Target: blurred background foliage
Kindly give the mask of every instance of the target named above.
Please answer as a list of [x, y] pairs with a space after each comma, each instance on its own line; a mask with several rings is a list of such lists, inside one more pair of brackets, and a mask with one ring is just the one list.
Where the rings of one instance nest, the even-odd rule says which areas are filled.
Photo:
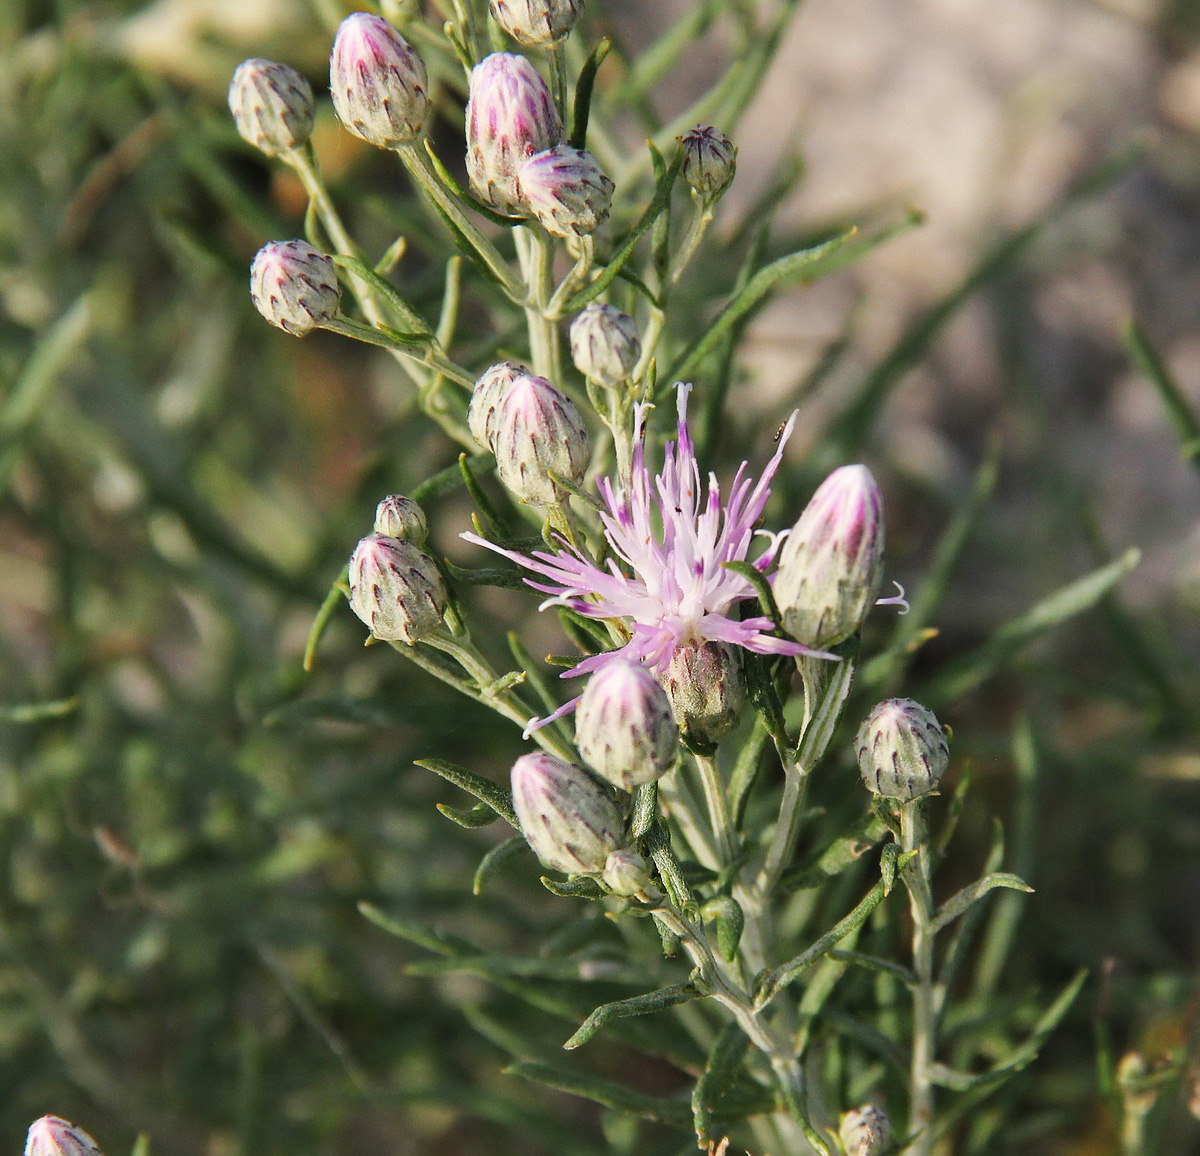
[[[321, 92], [337, 0], [9, 0], [0, 13], [0, 1123], [0, 1146], [16, 1152], [32, 1119], [51, 1111], [85, 1125], [114, 1156], [147, 1131], [155, 1154], [679, 1152], [679, 1138], [502, 1074], [506, 1049], [551, 1059], [572, 1026], [470, 976], [407, 973], [424, 956], [359, 915], [362, 899], [504, 951], [526, 946], [563, 918], [524, 858], [475, 899], [469, 881], [495, 831], [462, 831], [434, 810], [464, 799], [411, 761], [436, 754], [500, 779], [521, 745], [511, 730], [378, 648], [362, 651], [362, 627], [339, 607], [308, 675], [300, 662], [313, 614], [382, 494], [407, 491], [456, 460], [384, 357], [324, 333], [297, 342], [262, 323], [246, 294], [248, 260], [263, 241], [301, 232], [304, 204], [298, 183], [242, 146], [223, 106], [229, 74], [247, 54], [288, 61]], [[1131, 31], [1150, 98], [1086, 134], [1036, 213], [984, 208], [936, 279], [902, 247], [923, 232], [939, 244], [937, 207], [916, 199], [930, 223], [816, 287], [785, 295], [744, 330], [744, 356], [710, 359], [700, 393], [724, 387], [737, 402], [731, 421], [712, 425], [711, 460], [765, 456], [778, 419], [800, 403], [804, 433], [778, 487], [774, 521], [789, 522], [825, 468], [862, 456], [888, 495], [891, 567], [911, 590], [944, 572], [947, 593], [901, 687], [954, 725], [957, 776], [972, 781], [952, 851], [977, 870], [999, 818], [1008, 833], [1006, 865], [1034, 883], [1036, 896], [1011, 901], [972, 965], [985, 975], [1015, 942], [1003, 979], [983, 984], [994, 1000], [1043, 1005], [1079, 965], [1093, 969], [1085, 993], [1040, 1060], [962, 1130], [960, 1151], [1115, 1152], [1123, 1107], [1113, 1070], [1126, 1052], [1141, 1056], [1152, 1152], [1194, 1152], [1200, 1132], [1187, 1110], [1200, 1004], [1200, 758], [1197, 754], [1197, 443], [1186, 412], [1200, 404], [1200, 25], [1193, 2], [1030, 0], [1025, 14], [1097, 13]], [[902, 219], [905, 199], [891, 188], [830, 213], [793, 195], [770, 232], [738, 225], [807, 142], [764, 131], [763, 113], [746, 121], [737, 196], [691, 278], [680, 316], [699, 331], [748, 250], [782, 254], [849, 222], [879, 229]], [[327, 175], [369, 253], [409, 233], [400, 281], [426, 311], [440, 296], [442, 241], [420, 221], [399, 167], [339, 131], [326, 104], [315, 137]], [[1029, 644], [981, 652], [1007, 620], [1132, 544], [1145, 552], [1141, 570], [1083, 620]], [[594, 2], [592, 18], [632, 56], [690, 8], [705, 35], [697, 59], [719, 62], [730, 41], [712, 5]], [[677, 1070], [602, 1038], [587, 1048], [589, 1070], [649, 1091], [684, 1086]], [[451, 491], [428, 502], [437, 548], [461, 561], [470, 507]], [[1175, 379], [1158, 387], [1121, 337], [1134, 314]], [[808, 0], [797, 33], [838, 55], [828, 0]], [[893, 3], [896, 59], [936, 4]], [[695, 71], [681, 70], [651, 100], [665, 120], [686, 105]], [[887, 139], [904, 118], [864, 84], [860, 112]], [[611, 957], [616, 933], [573, 911], [572, 933]], [[459, 360], [482, 369], [493, 337], [483, 323], [460, 340]], [[528, 601], [493, 593], [477, 601], [512, 626]], [[1075, 198], [1065, 191], [1134, 143], [1139, 149]], [[533, 651], [563, 648], [553, 623], [533, 623]], [[877, 649], [907, 641], [882, 614], [871, 640]], [[830, 776], [821, 801], [845, 810], [843, 787]], [[596, 981], [592, 1005], [629, 989]], [[786, 40], [775, 72], [797, 67]], [[986, 37], [987, 17], [960, 33]]]

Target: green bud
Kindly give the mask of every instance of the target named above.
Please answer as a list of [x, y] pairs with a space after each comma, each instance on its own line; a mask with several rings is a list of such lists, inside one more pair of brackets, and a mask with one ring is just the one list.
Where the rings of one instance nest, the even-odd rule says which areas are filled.
[[349, 566], [350, 604], [355, 613], [368, 627], [375, 638], [386, 641], [402, 641], [412, 645], [441, 626], [447, 603], [447, 593], [436, 563], [410, 542], [376, 533], [361, 540], [352, 555]]
[[869, 714], [857, 732], [855, 743], [860, 771], [865, 784], [874, 794], [906, 801], [926, 794], [936, 789], [948, 765], [948, 742], [945, 732], [932, 711], [911, 699], [890, 699], [879, 703]]
[[388, 537], [406, 540], [418, 548], [424, 545], [427, 538], [427, 522], [423, 510], [415, 501], [400, 495], [390, 495], [382, 500], [377, 506], [374, 524], [374, 533]]
[[606, 386], [613, 386], [627, 380], [639, 360], [642, 350], [637, 326], [632, 318], [614, 306], [593, 302], [586, 306], [570, 326], [570, 342], [572, 358], [576, 367], [586, 378]]
[[745, 681], [738, 649], [720, 641], [709, 641], [696, 646], [685, 646], [676, 650], [660, 679], [670, 701], [675, 718], [683, 734], [690, 742], [702, 746], [712, 746], [737, 726], [745, 698]]
[[603, 880], [613, 893], [621, 896], [642, 898], [650, 902], [662, 896], [651, 877], [646, 860], [636, 851], [626, 848], [611, 852], [606, 861], [603, 873]]

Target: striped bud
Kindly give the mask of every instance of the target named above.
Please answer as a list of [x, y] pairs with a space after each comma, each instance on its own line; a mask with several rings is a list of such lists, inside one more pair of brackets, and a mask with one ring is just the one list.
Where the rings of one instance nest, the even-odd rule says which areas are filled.
[[545, 378], [523, 373], [510, 384], [499, 399], [493, 421], [491, 444], [497, 463], [497, 473], [502, 483], [522, 501], [539, 506], [550, 506], [562, 500], [565, 493], [553, 475], [575, 485], [582, 483], [589, 460], [589, 446], [585, 427], [577, 407]]
[[545, 46], [555, 43], [570, 33], [582, 10], [584, 0], [490, 0], [490, 12], [502, 28], [514, 39], [526, 46]]
[[447, 602], [447, 593], [436, 563], [410, 542], [374, 533], [359, 542], [349, 563], [350, 605], [354, 612], [368, 627], [373, 637], [386, 641], [401, 641], [411, 645], [433, 632], [441, 625]]
[[685, 646], [676, 650], [660, 679], [670, 701], [675, 718], [683, 734], [690, 742], [702, 746], [712, 746], [737, 726], [745, 698], [745, 681], [738, 649], [723, 642], [709, 641], [696, 646]]
[[890, 699], [879, 703], [869, 714], [857, 732], [855, 744], [860, 772], [865, 785], [876, 795], [907, 801], [936, 790], [948, 764], [948, 741], [945, 732], [932, 711], [911, 699]]
[[559, 144], [531, 156], [517, 168], [516, 184], [523, 203], [549, 233], [565, 238], [593, 233], [609, 214], [614, 186], [590, 152]]
[[284, 242], [270, 242], [259, 250], [252, 264], [250, 282], [252, 299], [260, 314], [272, 324], [295, 336], [302, 336], [336, 317], [340, 302], [340, 288], [333, 260], [303, 240], [292, 240]]
[[652, 880], [646, 860], [636, 851], [627, 848], [612, 852], [607, 858], [603, 873], [603, 881], [616, 895], [645, 897], [649, 902], [660, 896], [660, 892]]
[[311, 136], [314, 120], [314, 107], [312, 90], [307, 80], [287, 65], [256, 58], [243, 61], [234, 72], [228, 94], [228, 102], [239, 134], [249, 143], [268, 156], [275, 156], [303, 145]]
[[837, 469], [823, 482], [792, 529], [782, 548], [773, 591], [787, 631], [798, 641], [822, 649], [846, 639], [861, 626], [877, 596], [882, 577], [884, 537], [881, 493], [867, 466], [853, 465]]
[[714, 199], [722, 194], [731, 182], [735, 174], [737, 149], [725, 135], [711, 126], [697, 126], [679, 138], [683, 153], [681, 174], [685, 182], [701, 196]]
[[889, 1119], [883, 1110], [870, 1103], [842, 1114], [838, 1137], [847, 1156], [878, 1156], [889, 1149], [893, 1137]]
[[603, 786], [584, 769], [545, 752], [536, 752], [520, 757], [511, 769], [513, 803], [522, 833], [542, 863], [553, 869], [573, 874], [597, 874], [604, 871], [608, 857], [624, 843], [624, 823], [616, 805]]
[[377, 506], [374, 524], [374, 532], [382, 536], [406, 540], [418, 548], [424, 545], [427, 537], [427, 522], [424, 512], [415, 501], [400, 495], [390, 495], [382, 500]]
[[495, 53], [485, 58], [472, 70], [466, 116], [467, 168], [472, 186], [482, 199], [504, 211], [522, 211], [522, 198], [517, 180], [517, 169], [527, 158], [560, 143], [565, 135], [561, 119], [546, 83], [528, 58], [510, 53]]
[[613, 658], [591, 675], [579, 702], [576, 717], [576, 744], [586, 763], [604, 779], [627, 791], [660, 778], [673, 765], [678, 745], [678, 731], [666, 692], [644, 665], [621, 658]]
[[485, 448], [492, 449], [497, 412], [501, 398], [514, 382], [529, 373], [528, 367], [518, 363], [505, 361], [491, 366], [476, 380], [467, 414], [468, 426], [476, 441]]
[[57, 1116], [47, 1115], [37, 1120], [28, 1130], [24, 1156], [103, 1156], [102, 1151], [91, 1136], [80, 1128]]
[[641, 343], [636, 323], [630, 316], [611, 305], [593, 302], [586, 306], [570, 325], [570, 344], [573, 362], [580, 373], [590, 380], [606, 386], [614, 386], [628, 379], [641, 355]]
[[338, 29], [330, 58], [330, 91], [336, 113], [348, 131], [378, 148], [393, 149], [420, 136], [431, 108], [426, 67], [421, 58], [396, 29], [380, 16], [358, 11], [343, 20]]

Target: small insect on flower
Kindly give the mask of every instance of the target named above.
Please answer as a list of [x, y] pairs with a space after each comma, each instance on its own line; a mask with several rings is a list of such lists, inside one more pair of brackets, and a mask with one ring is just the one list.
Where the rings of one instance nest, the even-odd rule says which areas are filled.
[[773, 437], [773, 442], [778, 444], [787, 426], [787, 421], [785, 421], [780, 423]]

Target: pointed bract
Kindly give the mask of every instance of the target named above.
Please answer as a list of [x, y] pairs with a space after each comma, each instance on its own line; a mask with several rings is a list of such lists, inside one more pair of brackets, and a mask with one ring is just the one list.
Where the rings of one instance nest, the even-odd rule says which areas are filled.
[[532, 155], [517, 168], [516, 183], [522, 203], [548, 232], [564, 238], [592, 234], [609, 215], [614, 186], [590, 152], [560, 144]]
[[637, 325], [631, 317], [612, 305], [594, 302], [587, 305], [570, 326], [570, 346], [574, 365], [586, 378], [606, 386], [613, 386], [627, 380], [640, 358], [642, 349]]
[[641, 664], [618, 658], [591, 675], [578, 705], [576, 719], [576, 742], [585, 763], [604, 779], [625, 790], [657, 780], [671, 768], [677, 751], [678, 731], [667, 694], [651, 673]]
[[427, 537], [427, 521], [423, 510], [415, 501], [401, 495], [391, 495], [382, 499], [377, 506], [374, 524], [375, 533], [387, 537], [403, 539], [419, 548], [424, 545]]
[[877, 704], [860, 726], [855, 739], [857, 758], [863, 782], [874, 794], [906, 801], [936, 790], [948, 765], [948, 740], [944, 730], [932, 711], [911, 699], [889, 699]]
[[447, 603], [447, 592], [435, 562], [410, 542], [376, 533], [361, 540], [351, 557], [348, 574], [351, 607], [376, 639], [414, 644], [441, 626]]
[[490, 0], [490, 12], [505, 31], [521, 44], [528, 46], [548, 46], [569, 35], [583, 8], [583, 0]]
[[745, 680], [739, 650], [725, 643], [709, 641], [700, 645], [684, 646], [677, 649], [660, 677], [681, 732], [690, 742], [702, 746], [712, 746], [737, 726], [745, 699]]

